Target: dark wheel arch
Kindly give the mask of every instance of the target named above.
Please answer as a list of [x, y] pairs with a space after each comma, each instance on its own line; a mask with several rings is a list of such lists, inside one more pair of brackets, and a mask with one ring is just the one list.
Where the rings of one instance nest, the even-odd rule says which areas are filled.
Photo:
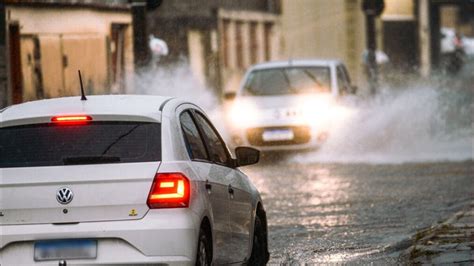
[[198, 262], [202, 235], [204, 235], [207, 241], [207, 249], [209, 252], [209, 264], [207, 265], [212, 265], [213, 255], [213, 248], [212, 231], [210, 222], [208, 218], [204, 217], [201, 223], [198, 238], [198, 248], [196, 258], [197, 258], [196, 265], [202, 265]]
[[[264, 209], [262, 204], [259, 202], [257, 205], [254, 225], [254, 229], [252, 241], [252, 247], [251, 256], [248, 261], [248, 265], [265, 265], [269, 261], [270, 255], [268, 249], [268, 237], [267, 220], [266, 213]], [[255, 243], [255, 241], [259, 241], [259, 243]]]

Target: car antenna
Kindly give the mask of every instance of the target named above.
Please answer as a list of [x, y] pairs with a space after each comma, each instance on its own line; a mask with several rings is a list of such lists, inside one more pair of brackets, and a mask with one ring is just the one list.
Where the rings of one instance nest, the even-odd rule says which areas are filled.
[[81, 72], [79, 69], [78, 72], [79, 78], [81, 90], [81, 101], [83, 101], [87, 100], [87, 99], [85, 95], [82, 79]]

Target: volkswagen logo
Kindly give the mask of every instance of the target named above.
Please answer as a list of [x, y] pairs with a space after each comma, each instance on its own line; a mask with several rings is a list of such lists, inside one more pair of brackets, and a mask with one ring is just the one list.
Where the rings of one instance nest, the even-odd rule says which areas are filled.
[[73, 198], [74, 195], [71, 189], [64, 187], [65, 188], [61, 188], [57, 191], [56, 196], [57, 201], [61, 204], [67, 204], [71, 202]]

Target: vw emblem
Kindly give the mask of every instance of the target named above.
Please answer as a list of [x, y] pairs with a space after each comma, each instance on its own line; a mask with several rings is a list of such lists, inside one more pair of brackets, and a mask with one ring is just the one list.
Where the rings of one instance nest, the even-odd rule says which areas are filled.
[[57, 191], [56, 196], [57, 201], [61, 204], [67, 204], [71, 202], [73, 198], [74, 195], [71, 189], [64, 187], [65, 188], [61, 188]]

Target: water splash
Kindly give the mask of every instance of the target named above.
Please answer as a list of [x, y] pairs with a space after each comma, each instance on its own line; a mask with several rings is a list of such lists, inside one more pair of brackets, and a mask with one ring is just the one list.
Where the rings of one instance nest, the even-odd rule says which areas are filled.
[[[292, 162], [309, 163], [313, 162], [330, 163], [392, 163], [473, 160], [474, 134], [474, 102], [472, 89], [446, 88], [425, 85], [406, 88], [386, 88], [374, 98], [347, 98], [340, 101], [346, 110], [350, 110], [350, 114], [329, 129], [329, 138], [320, 149], [291, 156], [288, 160]], [[187, 61], [183, 60], [171, 66], [150, 69], [140, 75], [136, 79], [135, 93], [175, 96], [195, 103], [204, 109], [223, 136], [227, 138], [224, 109], [213, 90], [200, 83], [193, 75]]]
[[352, 110], [351, 116], [347, 118], [337, 127], [332, 128], [329, 133], [329, 140], [317, 151], [296, 155], [289, 161], [308, 162], [363, 163], [393, 163], [439, 161], [460, 161], [473, 159], [474, 130], [473, 121], [474, 107], [472, 90], [465, 90], [441, 89], [430, 86], [424, 86], [405, 89], [387, 89], [375, 98], [358, 100], [350, 100], [342, 103]]
[[215, 94], [213, 89], [209, 88], [203, 84], [194, 76], [190, 67], [186, 60], [182, 59], [177, 63], [168, 66], [158, 67], [151, 67], [136, 76], [134, 80], [135, 84], [134, 93], [145, 94], [169, 96], [176, 97], [196, 104], [204, 110], [209, 116], [217, 128], [224, 138], [227, 136], [225, 129], [224, 116], [220, 104], [219, 99]]
[[135, 77], [135, 93], [159, 95], [178, 97], [180, 98], [197, 104], [201, 107], [207, 110], [213, 110], [218, 104], [218, 99], [211, 89], [207, 88], [195, 78], [188, 64], [184, 61], [180, 61], [180, 62], [166, 67], [152, 68], [145, 70]]

